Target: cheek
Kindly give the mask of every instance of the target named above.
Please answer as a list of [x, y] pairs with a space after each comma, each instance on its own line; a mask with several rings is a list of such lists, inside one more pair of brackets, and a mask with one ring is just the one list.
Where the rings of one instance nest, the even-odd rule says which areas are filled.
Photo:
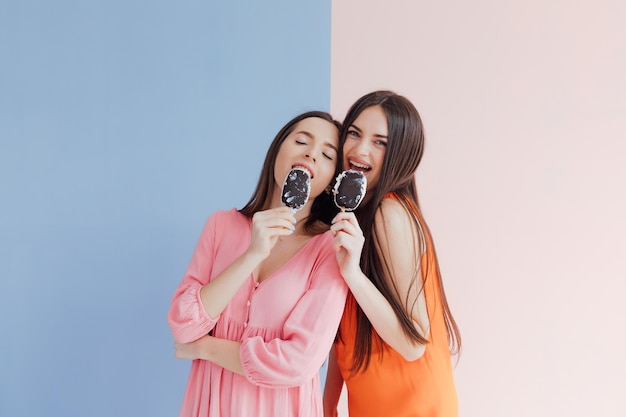
[[381, 149], [380, 151], [376, 153], [376, 161], [379, 168], [379, 170], [382, 165], [384, 160], [385, 153], [385, 149]]
[[329, 160], [329, 162], [324, 168], [323, 182], [327, 182], [328, 183], [334, 178], [336, 165], [335, 161], [330, 162]]

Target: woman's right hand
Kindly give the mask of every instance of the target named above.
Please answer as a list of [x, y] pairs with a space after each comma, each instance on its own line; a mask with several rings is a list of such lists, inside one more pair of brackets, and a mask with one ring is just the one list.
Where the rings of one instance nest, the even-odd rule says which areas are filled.
[[338, 264], [342, 275], [347, 281], [352, 277], [362, 274], [360, 266], [360, 259], [365, 239], [363, 233], [353, 212], [339, 212], [333, 220], [331, 230], [334, 235], [334, 242]]
[[210, 317], [218, 317], [230, 302], [245, 280], [248, 279], [260, 262], [268, 256], [279, 237], [293, 233], [295, 216], [289, 207], [281, 207], [258, 212], [253, 215], [252, 224], [251, 240], [247, 250], [217, 276], [201, 288], [200, 295], [204, 309]]
[[252, 220], [252, 231], [250, 244], [247, 251], [264, 259], [268, 256], [280, 236], [284, 236], [292, 234], [295, 229], [295, 213], [290, 207], [280, 207], [254, 213]]

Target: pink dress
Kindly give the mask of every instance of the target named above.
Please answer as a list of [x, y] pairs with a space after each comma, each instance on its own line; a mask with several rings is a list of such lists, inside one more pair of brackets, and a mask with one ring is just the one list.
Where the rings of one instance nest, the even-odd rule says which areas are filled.
[[199, 289], [215, 277], [244, 252], [249, 244], [251, 235], [251, 221], [234, 209], [216, 212], [208, 218], [187, 270], [172, 299], [168, 320], [175, 339], [184, 343], [193, 341], [209, 333], [217, 337], [242, 342], [240, 353], [245, 376], [238, 375], [208, 361], [192, 360], [191, 370], [180, 416], [269, 416], [278, 417], [323, 415], [319, 375], [319, 370], [325, 359], [332, 344], [343, 310], [347, 293], [347, 287], [339, 272], [330, 232], [315, 236], [278, 270], [256, 286], [251, 275], [240, 289], [223, 312], [217, 317], [208, 316], [199, 299]]

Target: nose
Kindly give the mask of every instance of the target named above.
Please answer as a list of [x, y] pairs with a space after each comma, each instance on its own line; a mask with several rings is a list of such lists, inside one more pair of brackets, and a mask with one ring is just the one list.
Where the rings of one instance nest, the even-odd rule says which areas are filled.
[[363, 156], [365, 156], [369, 154], [369, 145], [368, 141], [364, 140], [362, 140], [358, 142], [358, 143], [355, 147], [356, 154]]
[[309, 149], [308, 148], [305, 154], [306, 157], [312, 159], [314, 163], [315, 161], [316, 163], [317, 156], [317, 152], [314, 147]]

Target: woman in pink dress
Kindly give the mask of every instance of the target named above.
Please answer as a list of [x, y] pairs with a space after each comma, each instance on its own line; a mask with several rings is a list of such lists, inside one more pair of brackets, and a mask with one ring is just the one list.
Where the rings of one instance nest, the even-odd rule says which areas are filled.
[[[338, 151], [338, 124], [325, 112], [308, 112], [294, 118], [281, 129], [270, 146], [256, 190], [244, 208], [216, 212], [208, 218], [185, 274], [174, 294], [168, 316], [168, 322], [174, 336], [177, 358], [193, 360], [180, 416], [323, 416], [319, 376], [319, 370], [332, 343], [341, 317], [347, 293], [347, 287], [338, 269], [329, 223], [334, 213], [327, 191], [340, 166]], [[293, 167], [302, 167], [311, 173], [310, 198], [302, 208], [296, 211], [281, 204], [281, 189], [284, 178]]]

